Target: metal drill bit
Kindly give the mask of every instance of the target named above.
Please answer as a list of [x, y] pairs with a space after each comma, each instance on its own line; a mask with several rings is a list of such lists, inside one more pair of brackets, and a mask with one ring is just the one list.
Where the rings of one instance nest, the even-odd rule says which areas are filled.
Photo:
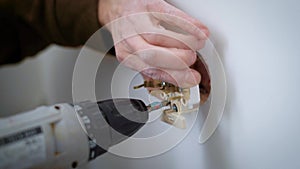
[[151, 103], [147, 106], [148, 112], [150, 112], [156, 110], [157, 110], [170, 104], [170, 102], [168, 101], [163, 101], [161, 102], [155, 102]]

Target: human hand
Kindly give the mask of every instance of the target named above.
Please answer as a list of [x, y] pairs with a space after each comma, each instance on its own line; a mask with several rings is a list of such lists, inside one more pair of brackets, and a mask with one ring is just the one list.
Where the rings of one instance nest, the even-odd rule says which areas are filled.
[[207, 27], [200, 22], [162, 0], [99, 0], [99, 20], [102, 25], [106, 25], [112, 35], [115, 45], [117, 59], [122, 63], [131, 68], [138, 71], [147, 76], [159, 80], [169, 82], [183, 88], [187, 87], [191, 87], [200, 83], [201, 77], [198, 71], [190, 68], [196, 60], [197, 56], [195, 52], [203, 47], [209, 34]]

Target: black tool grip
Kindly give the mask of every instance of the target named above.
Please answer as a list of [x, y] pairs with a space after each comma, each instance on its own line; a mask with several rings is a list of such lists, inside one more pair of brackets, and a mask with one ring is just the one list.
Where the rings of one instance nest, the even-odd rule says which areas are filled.
[[97, 102], [100, 110], [108, 123], [112, 128], [123, 135], [129, 137], [131, 136], [139, 130], [148, 120], [149, 116], [146, 105], [145, 105], [143, 101], [136, 99], [128, 99], [124, 98], [126, 99], [114, 99], [101, 101]]

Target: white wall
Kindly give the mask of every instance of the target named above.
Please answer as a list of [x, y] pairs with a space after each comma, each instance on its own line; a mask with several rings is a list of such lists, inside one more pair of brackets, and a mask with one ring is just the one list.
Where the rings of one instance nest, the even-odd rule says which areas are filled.
[[7, 65], [0, 68], [0, 77], [1, 81], [0, 88], [0, 115], [2, 116], [9, 115], [30, 110], [40, 105], [47, 105], [64, 102], [72, 102], [72, 75], [73, 69], [79, 50], [77, 49], [71, 49], [54, 46], [50, 46], [50, 47], [41, 52], [35, 57], [26, 59], [20, 63], [12, 65]]
[[28, 59], [20, 64], [14, 65], [4, 66], [0, 68], [0, 116], [11, 115], [23, 111], [32, 109], [38, 105], [45, 104], [44, 93], [42, 90], [42, 86], [41, 69], [39, 66], [39, 59]]
[[222, 122], [217, 131], [209, 141], [202, 145], [198, 144], [197, 139], [199, 126], [195, 124], [195, 130], [179, 145], [170, 151], [157, 157], [145, 159], [129, 159], [108, 155], [97, 160], [94, 164], [106, 168], [173, 168], [178, 169], [182, 168], [197, 169], [201, 168], [210, 169], [279, 169], [283, 168], [296, 169], [300, 167], [299, 155], [300, 149], [300, 122], [299, 100], [300, 72], [299, 63], [300, 25], [299, 21], [300, 11], [300, 3], [295, 0], [263, 1], [257, 0], [231, 1], [213, 0], [208, 1], [200, 0], [170, 0], [170, 2], [204, 22], [211, 30], [212, 38], [221, 56], [226, 69], [228, 86], [228, 99]]

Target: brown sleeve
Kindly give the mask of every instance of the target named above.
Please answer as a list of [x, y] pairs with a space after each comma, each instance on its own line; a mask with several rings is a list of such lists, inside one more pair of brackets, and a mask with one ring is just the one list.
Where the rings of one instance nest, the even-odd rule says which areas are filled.
[[25, 57], [34, 55], [39, 51], [43, 49], [50, 44], [53, 43], [66, 46], [74, 46], [83, 45], [92, 34], [100, 28], [97, 15], [98, 15], [98, 0], [0, 0], [0, 35], [1, 39], [0, 50], [0, 65], [3, 64], [19, 62]]

